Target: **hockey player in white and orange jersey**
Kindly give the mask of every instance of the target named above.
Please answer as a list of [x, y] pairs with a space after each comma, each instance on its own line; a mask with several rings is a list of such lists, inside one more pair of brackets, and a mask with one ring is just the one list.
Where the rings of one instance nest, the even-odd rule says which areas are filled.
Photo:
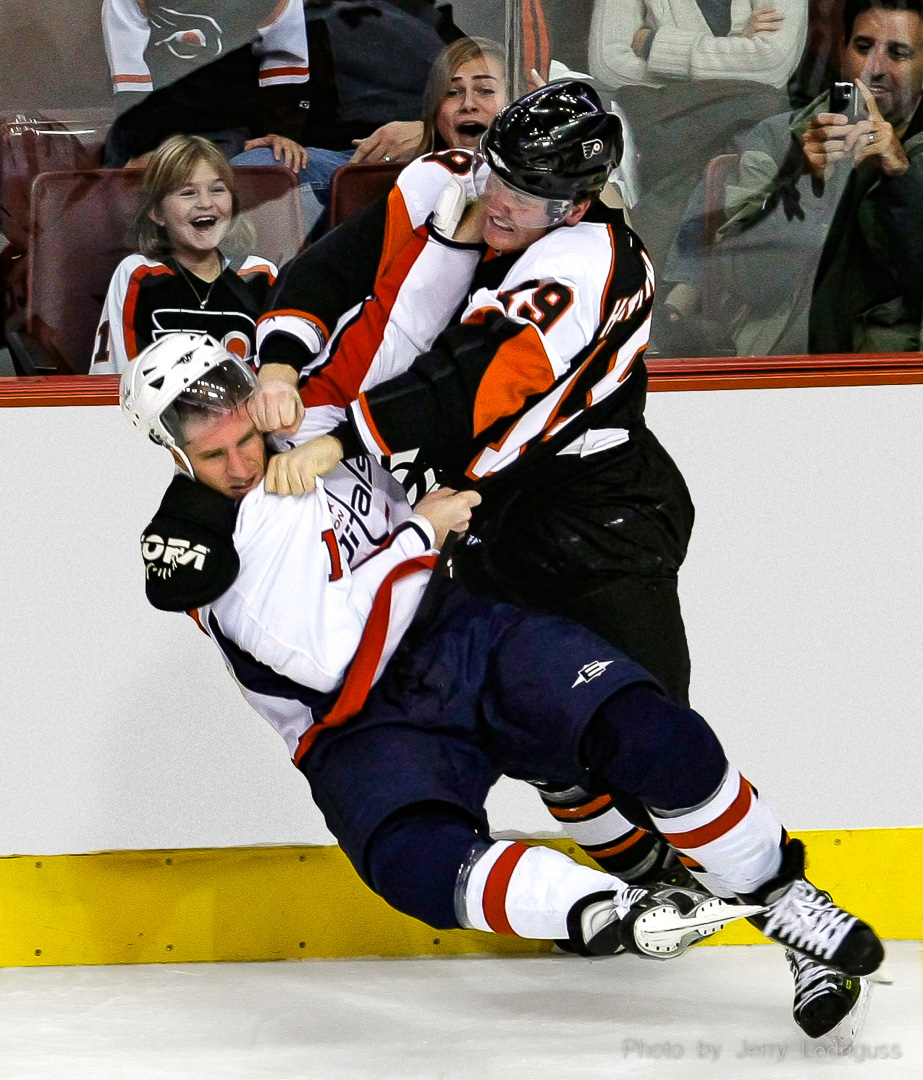
[[[649, 330], [654, 284], [651, 263], [621, 215], [594, 198], [621, 152], [620, 121], [604, 111], [594, 91], [583, 83], [561, 83], [534, 91], [500, 114], [487, 134], [484, 157], [458, 149], [425, 156], [402, 172], [387, 205], [373, 208], [302, 254], [287, 268], [275, 296], [275, 307], [257, 324], [261, 374], [304, 372], [304, 419], [292, 446], [330, 429], [355, 452], [388, 453], [416, 448], [450, 487], [474, 484], [482, 495], [469, 542], [455, 553], [455, 573], [473, 591], [575, 618], [653, 672], [672, 699], [688, 701], [689, 658], [677, 591], [677, 575], [690, 535], [694, 511], [681, 474], [643, 421], [647, 378], [643, 358]], [[604, 868], [631, 879], [657, 880], [670, 849], [645, 828], [643, 814], [614, 806], [610, 793], [539, 787], [551, 812]], [[295, 453], [274, 461], [270, 489], [286, 491]], [[471, 230], [468, 219], [481, 208], [480, 229]], [[254, 416], [269, 430], [272, 417], [257, 410]], [[291, 388], [264, 382], [267, 394]]]
[[[136, 427], [170, 450], [181, 469], [142, 539], [149, 600], [164, 610], [190, 610], [217, 647], [250, 702], [283, 735], [334, 835], [364, 881], [395, 908], [438, 928], [466, 927], [533, 938], [564, 939], [587, 956], [627, 951], [668, 959], [736, 917], [752, 917], [767, 935], [808, 958], [855, 976], [876, 970], [884, 952], [869, 926], [838, 907], [804, 878], [804, 846], [788, 837], [771, 810], [726, 758], [716, 737], [701, 716], [666, 699], [653, 677], [617, 649], [575, 623], [469, 595], [462, 587], [431, 572], [449, 530], [465, 529], [478, 494], [445, 490], [428, 495], [410, 516], [392, 487], [374, 507], [359, 500], [352, 506], [369, 527], [368, 543], [351, 553], [338, 540], [337, 515], [356, 478], [342, 464], [310, 493], [282, 499], [264, 488], [268, 451], [245, 406], [257, 383], [247, 366], [208, 339], [175, 334], [144, 351], [121, 376], [121, 409]], [[490, 839], [484, 808], [487, 791], [502, 773], [521, 778], [549, 775], [566, 782], [627, 791], [644, 805], [676, 849], [696, 859], [705, 876], [746, 903], [740, 907], [692, 889], [635, 887], [614, 875], [584, 867], [552, 849]]]
[[[449, 486], [473, 484], [485, 500], [475, 511], [469, 542], [456, 551], [457, 577], [473, 591], [578, 620], [650, 670], [677, 704], [688, 701], [689, 659], [677, 593], [677, 573], [686, 551], [694, 511], [683, 478], [643, 421], [646, 380], [643, 357], [650, 325], [653, 282], [649, 259], [620, 214], [594, 198], [620, 151], [620, 129], [585, 83], [558, 83], [528, 94], [499, 115], [485, 137], [483, 166], [462, 150], [428, 156], [403, 171], [387, 206], [373, 207], [298, 258], [287, 270], [271, 311], [259, 322], [261, 377], [306, 375], [299, 399], [284, 381], [269, 382], [252, 415], [269, 431], [283, 409], [288, 422], [307, 409], [296, 443], [345, 415], [334, 436], [273, 460], [268, 481], [271, 491], [308, 491], [318, 452], [330, 463], [342, 454], [400, 452], [415, 446]], [[621, 792], [546, 778], [538, 790], [556, 820], [607, 870], [643, 884], [677, 875], [670, 846], [652, 830], [649, 816]], [[809, 1036], [831, 1031], [859, 1005], [860, 986], [827, 969], [795, 966], [795, 1018]], [[389, 372], [409, 364], [405, 373], [382, 382]]]

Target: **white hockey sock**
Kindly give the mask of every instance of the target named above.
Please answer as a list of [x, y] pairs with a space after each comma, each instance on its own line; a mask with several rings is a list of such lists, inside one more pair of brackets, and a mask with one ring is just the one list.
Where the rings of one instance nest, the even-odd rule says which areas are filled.
[[731, 765], [716, 793], [701, 805], [688, 810], [670, 812], [650, 810], [652, 817], [671, 845], [686, 856], [685, 865], [694, 859], [713, 882], [736, 894], [752, 892], [777, 873], [781, 862], [782, 826], [771, 809], [761, 801], [749, 782]]
[[502, 934], [541, 939], [562, 939], [568, 937], [567, 916], [576, 901], [598, 891], [623, 892], [630, 887], [616, 877], [583, 866], [553, 849], [541, 846], [531, 847], [519, 842], [496, 841], [481, 855], [470, 870], [464, 893], [464, 922], [472, 928]]

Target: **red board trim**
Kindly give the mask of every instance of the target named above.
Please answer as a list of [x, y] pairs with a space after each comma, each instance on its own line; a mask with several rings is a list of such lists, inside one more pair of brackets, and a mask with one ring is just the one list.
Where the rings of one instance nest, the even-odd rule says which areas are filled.
[[[923, 354], [913, 353], [894, 356], [849, 355], [841, 356], [797, 356], [793, 357], [647, 360], [651, 391], [692, 391], [858, 385], [923, 384]], [[44, 376], [24, 378], [0, 378], [0, 407], [41, 407], [113, 405], [118, 403], [118, 376]]]

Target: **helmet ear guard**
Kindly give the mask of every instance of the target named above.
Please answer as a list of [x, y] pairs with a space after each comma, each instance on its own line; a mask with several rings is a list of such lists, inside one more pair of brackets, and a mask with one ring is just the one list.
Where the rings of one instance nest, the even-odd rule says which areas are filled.
[[508, 185], [522, 192], [548, 199], [573, 200], [582, 195], [602, 188], [611, 170], [619, 164], [624, 146], [622, 123], [616, 115], [606, 112], [595, 89], [587, 83], [579, 80], [568, 80], [548, 84], [527, 94], [504, 108], [495, 118], [482, 142], [482, 150], [486, 163]]

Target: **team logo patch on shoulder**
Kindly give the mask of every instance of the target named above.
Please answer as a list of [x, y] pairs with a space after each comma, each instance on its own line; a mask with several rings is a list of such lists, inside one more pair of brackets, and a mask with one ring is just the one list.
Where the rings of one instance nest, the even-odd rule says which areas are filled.
[[186, 539], [169, 538], [165, 541], [157, 534], [149, 534], [142, 537], [142, 552], [145, 563], [147, 577], [154, 575], [164, 579], [171, 577], [177, 566], [189, 566], [201, 572], [210, 549], [202, 544], [191, 545]]
[[582, 143], [582, 148], [584, 159], [588, 160], [593, 157], [601, 153], [603, 149], [603, 145], [602, 141], [598, 139], [586, 141]]
[[578, 673], [577, 678], [572, 686], [573, 689], [582, 683], [586, 683], [604, 674], [607, 667], [611, 665], [614, 661], [594, 661], [585, 665]]

